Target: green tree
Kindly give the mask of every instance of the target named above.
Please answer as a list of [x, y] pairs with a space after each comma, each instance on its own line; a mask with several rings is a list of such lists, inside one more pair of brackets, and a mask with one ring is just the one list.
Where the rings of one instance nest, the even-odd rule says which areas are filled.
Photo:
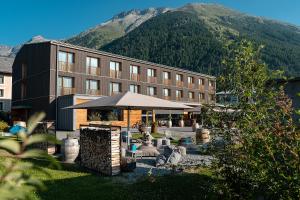
[[[217, 161], [215, 166], [218, 170], [219, 174], [224, 180], [221, 185], [223, 187], [225, 194], [231, 198], [244, 199], [251, 199], [261, 197], [268, 199], [300, 199], [300, 137], [299, 132], [296, 132], [291, 117], [291, 102], [284, 93], [282, 88], [278, 89], [273, 81], [268, 78], [267, 66], [260, 59], [260, 51], [262, 47], [257, 48], [250, 42], [244, 40], [237, 44], [232, 43], [228, 45], [228, 54], [223, 63], [225, 67], [225, 74], [220, 80], [225, 88], [234, 93], [238, 97], [239, 102], [235, 107], [239, 117], [236, 120], [236, 129], [230, 129], [225, 127], [221, 127], [223, 133], [225, 146], [222, 150], [216, 152]], [[223, 116], [214, 119], [226, 124], [230, 117], [223, 113]]]
[[[0, 151], [6, 151], [7, 153], [4, 157], [4, 162], [0, 162], [0, 200], [23, 199], [27, 199], [29, 194], [36, 190], [37, 188], [44, 189], [45, 187], [41, 181], [30, 174], [27, 170], [36, 170], [48, 174], [48, 173], [41, 168], [34, 164], [30, 159], [34, 159], [36, 158], [43, 159], [49, 161], [57, 167], [59, 166], [56, 160], [45, 152], [41, 150], [35, 149], [31, 146], [34, 144], [49, 141], [55, 143], [56, 139], [46, 134], [32, 134], [37, 125], [37, 122], [41, 121], [46, 114], [41, 113], [33, 115], [29, 120], [26, 133], [21, 131], [18, 135], [19, 140], [13, 139], [12, 138], [0, 140]], [[26, 158], [26, 162], [22, 161]]]

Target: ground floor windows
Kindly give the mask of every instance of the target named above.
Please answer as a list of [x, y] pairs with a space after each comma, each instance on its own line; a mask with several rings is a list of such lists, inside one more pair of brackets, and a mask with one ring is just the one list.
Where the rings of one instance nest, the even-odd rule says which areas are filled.
[[147, 95], [151, 96], [155, 96], [156, 94], [156, 88], [154, 87], [149, 86], [148, 88], [147, 86]]
[[124, 115], [123, 114], [123, 110], [119, 109], [107, 110], [97, 110], [89, 109], [87, 112], [87, 120], [90, 121], [121, 121], [125, 120], [123, 119]]
[[96, 80], [86, 80], [86, 94], [96, 95], [100, 95], [100, 81]]
[[132, 84], [130, 85], [129, 86], [129, 91], [133, 93], [140, 93], [140, 86], [138, 85]]

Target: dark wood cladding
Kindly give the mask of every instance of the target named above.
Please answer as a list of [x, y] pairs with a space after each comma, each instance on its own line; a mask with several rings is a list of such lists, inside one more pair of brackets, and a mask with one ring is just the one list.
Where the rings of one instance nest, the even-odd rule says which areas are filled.
[[[188, 102], [188, 91], [194, 92], [195, 102], [199, 102], [199, 93], [205, 93], [205, 103], [209, 103], [209, 94], [215, 94], [215, 91], [209, 89], [209, 80], [215, 81], [215, 77], [210, 76], [171, 67], [164, 67], [158, 64], [148, 62], [94, 50], [58, 42], [50, 41], [46, 42], [31, 44], [27, 44], [23, 46], [17, 56], [13, 65], [13, 98], [12, 103], [13, 107], [27, 104], [32, 106], [36, 112], [35, 105], [38, 100], [41, 106], [50, 113], [52, 120], [55, 113], [55, 105], [56, 93], [55, 91], [57, 79], [56, 74], [57, 50], [74, 54], [74, 71], [70, 72], [58, 71], [58, 76], [66, 76], [74, 78], [74, 86], [76, 94], [86, 94], [86, 79], [98, 80], [100, 84], [100, 95], [109, 95], [109, 83], [114, 82], [121, 83], [122, 92], [129, 90], [129, 84], [135, 84], [140, 86], [140, 93], [147, 94], [147, 87], [152, 86], [156, 87], [157, 97], [163, 98], [163, 89], [168, 88], [171, 92], [170, 100], [176, 100], [176, 90], [181, 90], [183, 93], [182, 101]], [[100, 69], [100, 75], [87, 74], [86, 69], [86, 57], [97, 58]], [[110, 61], [119, 62], [121, 67], [121, 78], [110, 78]], [[140, 81], [136, 81], [130, 80], [130, 65], [139, 66], [140, 77]], [[157, 83], [147, 83], [147, 69], [149, 68], [156, 70]], [[27, 90], [27, 94], [25, 98], [21, 100], [21, 86], [22, 82], [26, 81]], [[169, 72], [171, 76], [171, 84], [163, 84], [163, 72]], [[183, 74], [183, 87], [177, 87], [176, 85], [176, 74]], [[188, 75], [194, 77], [195, 86], [189, 90], [187, 80]], [[22, 65], [27, 64], [27, 76], [26, 80], [22, 80]], [[198, 78], [204, 79], [205, 85], [201, 88], [198, 87]]]

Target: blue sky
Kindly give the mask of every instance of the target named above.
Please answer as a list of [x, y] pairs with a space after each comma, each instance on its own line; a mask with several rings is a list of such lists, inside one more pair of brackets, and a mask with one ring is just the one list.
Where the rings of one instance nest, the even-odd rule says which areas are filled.
[[191, 2], [195, 2], [218, 3], [230, 8], [253, 15], [262, 16], [295, 24], [300, 26], [300, 0], [201, 0], [113, 0], [2, 0], [0, 6], [0, 44], [11, 45], [19, 44], [27, 40], [36, 35], [42, 35], [47, 38], [54, 39], [60, 39], [67, 38], [80, 32], [96, 25], [109, 19], [114, 15], [126, 10], [135, 9], [142, 9], [150, 7], [170, 7], [175, 8]]

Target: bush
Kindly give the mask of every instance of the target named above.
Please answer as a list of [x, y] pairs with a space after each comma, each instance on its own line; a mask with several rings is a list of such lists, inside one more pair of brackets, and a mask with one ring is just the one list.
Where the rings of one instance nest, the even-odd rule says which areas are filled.
[[7, 131], [9, 127], [8, 123], [4, 121], [0, 121], [0, 131], [3, 131], [1, 132], [6, 131]]

